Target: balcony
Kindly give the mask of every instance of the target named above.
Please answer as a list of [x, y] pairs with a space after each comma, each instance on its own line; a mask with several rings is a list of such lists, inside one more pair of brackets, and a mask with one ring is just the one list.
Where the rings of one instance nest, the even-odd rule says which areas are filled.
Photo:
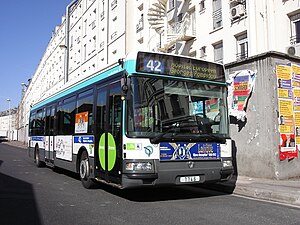
[[248, 58], [248, 52], [246, 51], [238, 53], [236, 55], [236, 60], [238, 61]]
[[296, 36], [291, 36], [290, 39], [290, 44], [292, 45], [296, 45], [294, 44], [300, 43], [300, 36], [294, 35]]
[[169, 38], [174, 39], [173, 37], [177, 37], [180, 38], [181, 41], [188, 41], [195, 38], [196, 34], [196, 31], [195, 26], [192, 20], [191, 21], [191, 16], [187, 13], [182, 19], [181, 21], [171, 24], [169, 24], [167, 32]]

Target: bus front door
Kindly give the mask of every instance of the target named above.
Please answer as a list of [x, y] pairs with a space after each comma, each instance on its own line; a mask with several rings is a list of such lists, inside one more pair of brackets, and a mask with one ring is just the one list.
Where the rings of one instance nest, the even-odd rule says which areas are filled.
[[97, 160], [100, 165], [100, 177], [106, 181], [111, 183], [120, 184], [121, 182], [121, 169], [122, 161], [121, 126], [122, 104], [120, 92], [121, 93], [120, 84], [115, 84], [106, 89], [102, 88], [98, 90], [97, 97], [96, 124], [96, 130], [98, 138], [96, 138], [96, 142], [98, 145], [98, 160]]

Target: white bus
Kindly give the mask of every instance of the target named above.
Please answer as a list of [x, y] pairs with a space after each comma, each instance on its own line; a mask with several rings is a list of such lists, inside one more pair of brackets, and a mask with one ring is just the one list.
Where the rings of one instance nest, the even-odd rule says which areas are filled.
[[219, 64], [191, 58], [166, 54], [147, 52], [138, 52], [120, 60], [118, 65], [55, 95], [31, 107], [29, 133], [29, 154], [34, 160], [38, 167], [48, 165], [62, 168], [79, 173], [84, 187], [90, 188], [98, 182], [102, 182], [121, 188], [167, 185], [194, 184], [227, 180], [233, 174], [231, 141], [229, 133], [229, 120], [227, 104], [227, 86], [225, 80], [224, 67]]

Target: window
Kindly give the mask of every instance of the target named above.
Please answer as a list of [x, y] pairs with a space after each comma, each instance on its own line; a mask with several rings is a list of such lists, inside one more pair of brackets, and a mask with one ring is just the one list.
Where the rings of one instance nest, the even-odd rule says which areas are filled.
[[205, 11], [205, 0], [201, 0], [199, 4], [200, 6], [200, 13]]
[[121, 117], [122, 113], [121, 108], [122, 103], [121, 96], [120, 92], [121, 92], [120, 88], [121, 86], [119, 85], [117, 85], [111, 89], [109, 95], [109, 112], [108, 110], [109, 116], [109, 132], [114, 136], [116, 140], [119, 140], [121, 133]]
[[75, 97], [76, 96], [65, 99], [64, 101], [59, 102], [57, 110], [57, 120], [58, 134], [63, 135], [71, 135], [74, 133], [75, 123]]
[[104, 131], [106, 120], [106, 108], [107, 94], [106, 90], [98, 90], [97, 96], [97, 100], [96, 117], [96, 133], [100, 135], [103, 133], [104, 133]]
[[176, 0], [169, 0], [169, 9], [171, 9], [175, 8], [175, 4]]
[[86, 91], [78, 95], [77, 104], [76, 108], [77, 108], [76, 112], [77, 114], [75, 115], [79, 115], [83, 113], [88, 113], [87, 116], [88, 121], [86, 121], [87, 123], [87, 133], [92, 133], [93, 131], [93, 119], [92, 121], [93, 115], [93, 99], [94, 101], [93, 93], [93, 89]]
[[83, 33], [84, 31], [83, 36], [85, 36], [87, 35], [87, 20], [84, 20], [83, 27]]
[[137, 33], [142, 30], [143, 30], [144, 26], [144, 17], [142, 13], [141, 15], [137, 25], [136, 26], [136, 31]]
[[214, 50], [214, 61], [219, 63], [223, 63], [223, 42], [220, 42], [218, 43], [214, 45], [213, 44]]
[[241, 60], [247, 58], [248, 56], [248, 44], [247, 33], [243, 33], [243, 34], [236, 36], [237, 46], [237, 60]]
[[222, 5], [221, 0], [213, 0], [213, 29], [218, 29], [216, 28], [222, 27]]
[[55, 134], [54, 130], [55, 128], [54, 123], [55, 125], [55, 106], [49, 106], [51, 107], [47, 107], [46, 114], [46, 120], [45, 118], [46, 126], [45, 135], [49, 135], [51, 136]]
[[96, 42], [96, 36], [94, 36], [93, 39], [93, 48], [95, 51], [97, 47]]
[[45, 116], [45, 114], [44, 109], [40, 109], [35, 112], [32, 112], [30, 118], [30, 135], [36, 136], [40, 135], [44, 135]]
[[113, 9], [117, 7], [117, 0], [113, 0], [115, 1], [112, 1], [111, 5], [111, 9]]
[[85, 43], [83, 51], [84, 50], [83, 54], [85, 55], [83, 55], [84, 61], [86, 60], [87, 52], [87, 45]]
[[206, 46], [202, 46], [200, 49], [200, 58], [202, 58], [206, 57]]
[[298, 43], [300, 43], [300, 13], [298, 13], [292, 16], [290, 16], [291, 28], [291, 34], [290, 41], [292, 45]]
[[101, 22], [105, 17], [105, 12], [104, 8], [105, 10], [104, 0], [102, 0], [102, 3], [100, 16]]

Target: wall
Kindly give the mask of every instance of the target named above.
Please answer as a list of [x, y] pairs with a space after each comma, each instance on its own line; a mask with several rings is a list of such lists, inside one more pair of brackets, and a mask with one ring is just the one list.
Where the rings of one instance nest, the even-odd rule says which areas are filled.
[[243, 175], [256, 177], [269, 178], [284, 179], [292, 177], [300, 176], [300, 159], [296, 158], [289, 160], [280, 160], [279, 147], [281, 143], [278, 118], [279, 116], [279, 111], [276, 66], [278, 64], [284, 64], [291, 63], [300, 64], [300, 58], [293, 58], [283, 54], [274, 52], [267, 53], [252, 57], [242, 62], [227, 64], [225, 67], [228, 74], [233, 74], [238, 71], [247, 70], [255, 71], [256, 73], [254, 88], [249, 98], [247, 107], [244, 111], [246, 112], [246, 118], [244, 120], [237, 120], [236, 117], [231, 116], [231, 134], [235, 144], [234, 153], [236, 157], [238, 175]]

